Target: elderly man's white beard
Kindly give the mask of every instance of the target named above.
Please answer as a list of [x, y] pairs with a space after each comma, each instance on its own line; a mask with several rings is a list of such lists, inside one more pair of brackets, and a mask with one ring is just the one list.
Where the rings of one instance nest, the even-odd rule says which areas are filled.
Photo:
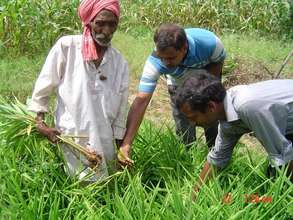
[[113, 37], [113, 35], [109, 35], [111, 36], [107, 38], [104, 34], [99, 34], [92, 32], [92, 36], [96, 43], [103, 47], [107, 47], [110, 46], [112, 37]]

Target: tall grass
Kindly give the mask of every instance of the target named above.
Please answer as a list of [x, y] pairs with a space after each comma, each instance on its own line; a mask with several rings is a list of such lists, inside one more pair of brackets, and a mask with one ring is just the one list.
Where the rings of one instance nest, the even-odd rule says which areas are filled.
[[[195, 203], [191, 199], [190, 192], [198, 174], [207, 152], [206, 146], [200, 142], [196, 143], [190, 151], [186, 151], [171, 129], [165, 126], [157, 127], [145, 121], [133, 146], [133, 157], [135, 161], [135, 166], [131, 171], [123, 170], [116, 173], [101, 182], [83, 186], [76, 179], [67, 176], [63, 170], [63, 161], [59, 151], [53, 146], [35, 136], [18, 136], [17, 143], [8, 141], [0, 132], [0, 180], [0, 219], [147, 219], [273, 219], [293, 219], [293, 184], [282, 174], [275, 180], [267, 179], [264, 174], [266, 160], [264, 155], [249, 155], [242, 150], [243, 145], [237, 146], [231, 165], [227, 168], [213, 181], [208, 183], [198, 195]], [[245, 202], [245, 194], [257, 194], [261, 196], [272, 196], [272, 202]], [[229, 192], [233, 198], [230, 203], [223, 202], [223, 196]]]
[[138, 24], [150, 27], [155, 27], [161, 23], [166, 22], [174, 22], [191, 26], [198, 26], [207, 28], [219, 33], [226, 29], [235, 32], [256, 31], [265, 34], [269, 33], [288, 34], [292, 36], [292, 29], [293, 25], [292, 16], [292, 2], [284, 0], [232, 0], [194, 0], [190, 1], [180, 0], [175, 1], [163, 0], [156, 1], [148, 0], [149, 1], [141, 0], [125, 0], [124, 7], [124, 18], [128, 21], [122, 24], [124, 28], [128, 27], [131, 31], [131, 25], [128, 24], [136, 25]]
[[[20, 54], [33, 54], [38, 53], [44, 50], [44, 48], [50, 48], [57, 38], [65, 34], [71, 34], [79, 32], [80, 26], [80, 22], [77, 17], [77, 7], [79, 3], [79, 0], [68, 0], [64, 1], [52, 0], [0, 0], [0, 47], [3, 53], [12, 50], [11, 54], [14, 52]], [[7, 49], [6, 51], [2, 49]]]
[[[238, 0], [194, 0], [190, 1], [184, 0], [168, 1], [170, 0], [121, 0], [122, 13], [120, 29], [137, 35], [146, 34], [148, 30], [153, 29], [163, 22], [174, 22], [179, 23], [185, 26], [197, 26], [207, 28], [218, 33], [227, 30], [234, 32], [256, 32], [262, 35], [286, 36], [292, 39], [293, 35], [293, 3], [289, 0], [246, 0], [242, 1]], [[0, 56], [4, 56], [10, 51], [10, 55], [15, 54], [35, 54], [43, 51], [51, 46], [60, 35], [79, 33], [81, 32], [81, 25], [77, 15], [77, 7], [80, 0], [8, 0], [0, 0]]]

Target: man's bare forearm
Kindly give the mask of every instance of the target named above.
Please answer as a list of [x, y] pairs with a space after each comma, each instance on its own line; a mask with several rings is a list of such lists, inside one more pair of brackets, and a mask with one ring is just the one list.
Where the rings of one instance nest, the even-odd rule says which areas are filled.
[[127, 145], [131, 145], [137, 132], [140, 125], [144, 116], [145, 111], [149, 102], [149, 100], [141, 100], [141, 98], [140, 97], [136, 97], [132, 105], [128, 114], [127, 122], [127, 126], [126, 124], [127, 129], [126, 133], [124, 137], [123, 144], [122, 143], [123, 146]]
[[198, 181], [194, 186], [194, 191], [196, 192], [200, 190], [201, 186], [207, 182], [207, 181], [212, 179], [213, 178], [214, 170], [213, 166], [206, 161], [203, 167], [199, 176], [199, 180]]
[[122, 144], [120, 145], [118, 158], [119, 162], [122, 166], [132, 166], [134, 162], [130, 159], [131, 149], [131, 145], [143, 118], [145, 111], [150, 100], [152, 96], [152, 94], [144, 93], [138, 93], [138, 94], [132, 104], [130, 110], [128, 114], [126, 128], [126, 132], [124, 136]]

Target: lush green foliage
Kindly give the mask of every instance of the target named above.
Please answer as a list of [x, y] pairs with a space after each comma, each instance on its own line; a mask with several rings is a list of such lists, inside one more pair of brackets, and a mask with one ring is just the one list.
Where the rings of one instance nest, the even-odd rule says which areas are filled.
[[60, 36], [66, 33], [74, 33], [74, 31], [79, 29], [79, 23], [76, 13], [76, 8], [79, 2], [78, 0], [73, 1], [31, 0], [0, 0], [0, 44], [2, 52], [8, 52], [2, 49], [8, 49], [13, 50], [14, 53], [23, 54], [28, 52], [34, 54], [44, 50], [44, 48], [49, 48], [56, 40]]
[[[264, 172], [266, 164], [265, 158], [250, 153], [244, 145], [239, 145], [231, 165], [218, 176], [215, 181], [211, 182], [199, 193], [195, 203], [191, 199], [191, 189], [208, 150], [201, 141], [197, 142], [190, 151], [186, 151], [183, 146], [177, 139], [172, 130], [164, 127], [159, 129], [148, 123], [144, 123], [134, 145], [134, 151], [135, 167], [129, 172], [125, 170], [114, 174], [102, 182], [84, 186], [73, 178], [69, 177], [64, 173], [62, 155], [55, 146], [49, 144], [38, 136], [26, 132], [16, 136], [17, 130], [3, 130], [7, 121], [5, 114], [0, 114], [0, 160], [0, 176], [2, 180], [0, 184], [0, 219], [8, 219], [111, 219], [267, 219], [293, 219], [293, 186], [283, 174], [273, 181], [265, 177]], [[253, 201], [246, 198], [246, 194], [270, 197], [273, 201]], [[11, 106], [18, 108], [19, 105], [6, 104], [2, 100], [0, 108], [2, 113], [11, 110]], [[227, 193], [231, 193], [231, 200], [227, 201], [223, 199]], [[7, 141], [7, 137], [13, 137], [13, 141]], [[24, 124], [17, 119], [14, 123]], [[25, 108], [21, 107], [20, 111], [26, 112]]]
[[[194, 0], [190, 1], [182, 0], [173, 1], [165, 0], [125, 0], [121, 1], [122, 13], [120, 28], [124, 31], [136, 34], [144, 34], [158, 25], [163, 22], [176, 22], [186, 26], [197, 26], [206, 28], [218, 33], [227, 30], [235, 32], [257, 32], [266, 35], [284, 36], [293, 37], [293, 16], [292, 12], [293, 4], [289, 4], [290, 0], [247, 0], [243, 1], [237, 0]], [[0, 55], [7, 54], [8, 50], [12, 54], [34, 54], [43, 51], [51, 46], [60, 35], [79, 33], [81, 32], [81, 25], [77, 15], [77, 7], [80, 0], [66, 0], [62, 1], [56, 0], [0, 0]]]
[[150, 0], [125, 0], [122, 5], [124, 9], [124, 17], [126, 21], [121, 25], [125, 28], [131, 29], [132, 26], [143, 25], [150, 27], [155, 27], [164, 22], [174, 22], [190, 26], [197, 26], [204, 27], [219, 33], [226, 29], [235, 32], [241, 32], [254, 31], [266, 33], [288, 34], [288, 32], [292, 32], [292, 27], [293, 23], [292, 18], [292, 12], [290, 12], [290, 7], [293, 8], [291, 1], [281, 0], [189, 0], [191, 1], [181, 0], [174, 1], [166, 0], [160, 0], [156, 1]]

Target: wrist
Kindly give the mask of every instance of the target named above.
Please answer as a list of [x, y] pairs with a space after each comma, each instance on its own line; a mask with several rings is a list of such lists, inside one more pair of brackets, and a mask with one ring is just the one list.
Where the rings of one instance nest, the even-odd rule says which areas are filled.
[[127, 144], [125, 145], [123, 145], [119, 148], [122, 148], [128, 151], [131, 149], [131, 145]]
[[46, 126], [45, 120], [41, 119], [38, 120], [37, 118], [36, 123], [37, 128], [38, 127], [42, 127]]
[[200, 191], [200, 187], [197, 185], [195, 185], [193, 189], [194, 192], [197, 193]]

